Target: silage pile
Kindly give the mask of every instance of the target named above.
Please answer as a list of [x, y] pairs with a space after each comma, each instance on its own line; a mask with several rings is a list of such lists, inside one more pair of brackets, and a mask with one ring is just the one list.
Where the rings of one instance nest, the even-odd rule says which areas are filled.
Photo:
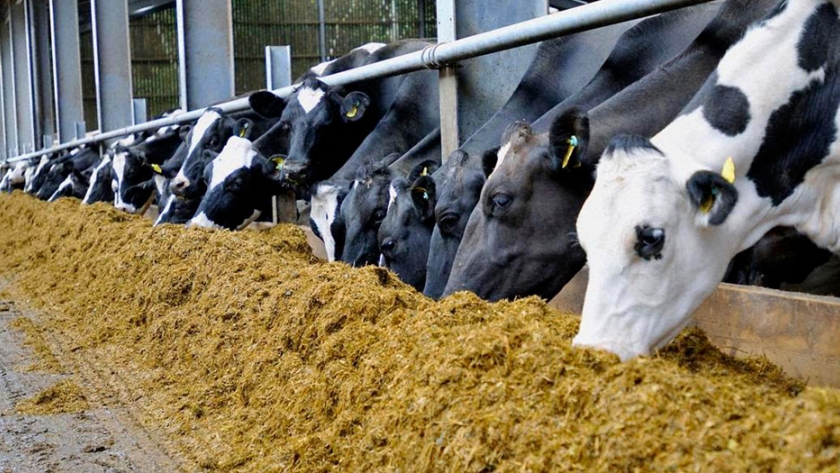
[[300, 229], [282, 226], [265, 232], [220, 232], [169, 226], [151, 229], [151, 223], [104, 206], [83, 207], [68, 199], [49, 205], [19, 194], [0, 197], [0, 267], [14, 278], [14, 291], [49, 314], [44, 327], [74, 342], [71, 348], [105, 361], [136, 391], [144, 422], [169, 432], [195, 467], [239, 471], [687, 471], [834, 471], [840, 467], [840, 392], [800, 387], [764, 361], [736, 361], [713, 349], [699, 332], [688, 332], [658, 356], [621, 364], [611, 355], [569, 347], [578, 322], [534, 298], [493, 305], [461, 293], [435, 304], [380, 269], [318, 263], [310, 253]]

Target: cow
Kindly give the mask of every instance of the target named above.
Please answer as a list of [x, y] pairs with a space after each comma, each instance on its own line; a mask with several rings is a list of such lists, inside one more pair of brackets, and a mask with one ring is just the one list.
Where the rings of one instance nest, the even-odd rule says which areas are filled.
[[572, 344], [611, 351], [624, 360], [650, 353], [668, 344], [690, 321], [693, 310], [713, 291], [734, 255], [757, 242], [769, 229], [781, 225], [794, 227], [820, 246], [840, 253], [837, 168], [840, 161], [840, 4], [823, 0], [784, 0], [729, 49], [684, 113], [651, 139], [626, 134], [615, 137], [598, 163], [594, 187], [577, 220], [578, 239], [587, 256], [590, 274], [579, 331]]
[[95, 166], [91, 175], [87, 191], [82, 200], [82, 205], [89, 205], [98, 202], [107, 202], [113, 204], [115, 197], [111, 182], [112, 178], [112, 158], [109, 154], [105, 153], [100, 161]]
[[[263, 116], [279, 116], [279, 122], [253, 144], [263, 156], [271, 157], [279, 154], [286, 156], [280, 173], [299, 193], [305, 192], [315, 183], [330, 178], [366, 141], [371, 149], [363, 151], [380, 158], [394, 152], [405, 152], [437, 126], [437, 121], [427, 128], [429, 116], [437, 105], [437, 83], [433, 71], [419, 71], [405, 75], [360, 81], [344, 87], [329, 86], [315, 77], [306, 79], [291, 96], [284, 100], [269, 92], [252, 94], [249, 99], [252, 109]], [[364, 64], [369, 64], [423, 49], [431, 43], [417, 40], [406, 40], [387, 45], [371, 53]], [[383, 138], [389, 138], [389, 149], [380, 149], [377, 144], [385, 143]], [[398, 133], [378, 126], [383, 120]], [[369, 137], [375, 128], [379, 128], [379, 135]]]
[[31, 166], [31, 163], [27, 160], [12, 163], [0, 182], [0, 192], [11, 192], [15, 189], [23, 189], [25, 182], [25, 175], [27, 168]]
[[[425, 282], [423, 292], [427, 297], [439, 298], [443, 293], [451, 271], [451, 267], [471, 214], [480, 196], [481, 190], [486, 180], [486, 175], [482, 166], [483, 156], [474, 156], [462, 150], [456, 150], [432, 176], [435, 186], [435, 206], [434, 211], [435, 225], [430, 239]], [[498, 148], [487, 151], [491, 155], [498, 153]]]
[[388, 268], [395, 272], [399, 278], [419, 291], [423, 289], [425, 283], [429, 244], [435, 223], [434, 213], [435, 205], [435, 185], [427, 167], [421, 163], [407, 178], [400, 177], [391, 182], [389, 189], [389, 200], [386, 217], [382, 221], [377, 234], [378, 245], [381, 252], [380, 265]]
[[53, 202], [63, 197], [73, 197], [79, 199], [83, 199], [86, 195], [89, 188], [90, 175], [87, 173], [92, 173], [93, 168], [89, 168], [85, 173], [80, 172], [74, 169], [71, 172], [59, 186], [57, 190], [49, 197], [48, 202]]
[[[42, 155], [37, 165], [32, 172], [29, 179], [26, 180], [24, 188], [24, 192], [32, 195], [36, 194], [46, 178], [51, 166], [52, 162], [66, 153], [62, 152], [55, 152], [48, 154]], [[74, 152], [78, 152], [78, 148], [72, 151]]]
[[[205, 149], [206, 158], [209, 162], [204, 171], [204, 178], [207, 183], [207, 190], [202, 199], [194, 216], [186, 225], [208, 228], [223, 228], [231, 230], [238, 230], [244, 228], [262, 214], [270, 210], [268, 196], [278, 193], [285, 189], [277, 164], [258, 154], [254, 149], [251, 140], [232, 135], [219, 155]], [[262, 193], [268, 189], [268, 194]]]
[[[443, 295], [460, 290], [471, 290], [488, 299], [495, 300], [535, 294], [548, 299], [555, 295], [585, 262], [585, 255], [577, 245], [574, 222], [593, 182], [589, 173], [597, 158], [603, 138], [630, 129], [650, 133], [665, 127], [690, 101], [726, 50], [720, 46], [735, 42], [750, 23], [772, 6], [769, 1], [728, 0], [721, 8], [718, 14], [685, 51], [624, 90], [591, 110], [577, 109], [563, 120], [552, 117], [547, 136], [537, 139], [535, 130], [542, 119], [530, 127], [519, 126], [520, 134], [529, 135], [512, 146], [503, 143], [497, 158], [488, 156], [486, 169], [492, 170], [481, 199], [471, 218]], [[506, 188], [505, 194], [516, 202], [519, 211], [514, 221], [504, 213], [493, 212], [491, 189]], [[559, 152], [563, 158], [571, 147], [564, 142], [574, 136], [576, 142], [564, 172], [556, 172], [552, 158]], [[493, 271], [491, 263], [508, 257], [510, 272]], [[577, 178], [570, 180], [570, 176], [581, 170]], [[537, 182], [542, 190], [534, 192]]]
[[75, 171], [82, 173], [87, 171], [93, 167], [99, 158], [99, 153], [97, 149], [87, 147], [83, 146], [72, 151], [68, 154], [50, 163], [47, 171], [42, 183], [35, 194], [36, 197], [42, 200], [48, 200], [71, 173]]

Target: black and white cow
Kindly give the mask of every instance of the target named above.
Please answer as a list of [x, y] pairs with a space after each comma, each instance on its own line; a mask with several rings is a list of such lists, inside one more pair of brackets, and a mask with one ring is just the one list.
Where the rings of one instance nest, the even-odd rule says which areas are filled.
[[47, 171], [42, 183], [35, 194], [36, 197], [42, 200], [48, 200], [65, 180], [73, 171], [84, 173], [91, 169], [99, 159], [99, 153], [97, 149], [85, 147], [81, 147], [72, 151], [68, 154], [50, 163]]
[[250, 140], [233, 135], [218, 155], [205, 149], [209, 163], [204, 170], [204, 178], [207, 183], [207, 189], [194, 216], [186, 225], [191, 226], [237, 230], [244, 228], [265, 212], [270, 211], [270, 202], [269, 197], [285, 189], [277, 165], [258, 154], [254, 149]]
[[0, 182], [0, 192], [11, 192], [15, 189], [23, 189], [25, 182], [25, 175], [27, 168], [31, 166], [31, 164], [27, 159], [26, 161], [21, 161], [11, 164]]
[[[502, 147], [495, 166], [491, 155], [488, 169], [494, 169], [486, 187], [505, 189], [504, 193], [520, 209], [518, 213], [493, 212], [492, 194], [483, 192], [481, 203], [474, 211], [456, 259], [445, 294], [460, 290], [473, 290], [483, 297], [493, 300], [535, 294], [551, 299], [585, 262], [584, 255], [576, 245], [574, 221], [593, 181], [587, 173], [575, 173], [597, 161], [596, 154], [607, 136], [611, 136], [629, 129], [651, 134], [663, 128], [688, 104], [725, 51], [725, 45], [735, 42], [748, 25], [771, 7], [770, 1], [729, 0], [722, 6], [718, 15], [684, 52], [586, 114], [582, 109], [563, 120], [553, 119], [550, 131], [544, 138], [530, 136], [515, 146]], [[569, 145], [565, 143], [573, 134], [577, 145], [570, 157], [571, 171], [556, 172], [553, 160], [557, 153], [564, 157]], [[493, 271], [489, 262], [508, 257], [511, 272]], [[520, 127], [526, 135], [536, 135], [530, 128]], [[535, 191], [537, 183], [541, 190]]]
[[112, 157], [106, 152], [95, 166], [91, 174], [87, 191], [82, 200], [82, 205], [89, 205], [98, 202], [106, 202], [114, 204], [115, 196], [111, 182], [112, 178]]
[[395, 272], [399, 278], [419, 291], [423, 289], [426, 277], [426, 265], [431, 234], [435, 224], [434, 212], [435, 204], [435, 184], [429, 173], [429, 169], [422, 165], [417, 169], [413, 170], [408, 179], [400, 177], [392, 181], [389, 190], [389, 202], [386, 216], [380, 225], [377, 236], [379, 248], [381, 252], [380, 265], [388, 268]]
[[[268, 91], [252, 94], [249, 100], [254, 111], [263, 116], [276, 116], [280, 111], [279, 122], [253, 144], [262, 155], [270, 157], [280, 153], [286, 157], [281, 171], [285, 180], [302, 192], [306, 192], [315, 183], [329, 178], [366, 142], [370, 145], [393, 143], [388, 150], [375, 147], [363, 152], [380, 158], [393, 152], [405, 152], [437, 126], [426, 127], [428, 116], [437, 105], [437, 99], [429, 100], [432, 96], [437, 97], [437, 82], [432, 71], [420, 71], [406, 75], [360, 81], [346, 87], [331, 87], [316, 78], [306, 79], [289, 98], [283, 100]], [[365, 65], [420, 50], [431, 43], [417, 40], [405, 40], [379, 48], [368, 56]], [[388, 134], [387, 128], [378, 128], [381, 120], [395, 128]], [[381, 130], [377, 136], [368, 138], [375, 128]]]
[[73, 197], [78, 199], [82, 199], [86, 196], [89, 186], [90, 176], [94, 169], [90, 168], [83, 173], [74, 169], [59, 186], [57, 190], [51, 195], [48, 201], [53, 202], [64, 197]]
[[[54, 161], [68, 153], [64, 152], [57, 152], [45, 155], [42, 155], [34, 169], [25, 183], [24, 192], [35, 196], [36, 194], [44, 182]], [[79, 152], [78, 148], [72, 152]]]
[[757, 242], [769, 229], [781, 225], [792, 226], [834, 253], [840, 252], [840, 231], [838, 215], [840, 140], [840, 19], [838, 2], [819, 0], [785, 0], [729, 49], [685, 113], [650, 140], [628, 135], [615, 137], [598, 164], [596, 183], [576, 222], [579, 240], [587, 254], [590, 273], [580, 329], [573, 344], [605, 349], [626, 359], [651, 353], [669, 343], [689, 322], [692, 312], [716, 287], [733, 256]]

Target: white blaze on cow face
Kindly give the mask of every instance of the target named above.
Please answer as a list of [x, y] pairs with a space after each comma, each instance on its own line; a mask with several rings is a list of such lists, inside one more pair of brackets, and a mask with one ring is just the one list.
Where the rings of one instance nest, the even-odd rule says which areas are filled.
[[497, 161], [493, 171], [500, 168], [500, 167], [509, 153], [512, 144], [508, 141], [505, 145], [500, 148], [497, 154]]
[[397, 191], [393, 184], [392, 183], [389, 187], [389, 200], [387, 210], [390, 211], [391, 207], [394, 203], [396, 201], [397, 195]]
[[298, 93], [298, 101], [306, 114], [310, 113], [322, 100], [325, 94], [324, 90], [306, 87], [301, 89]]
[[106, 155], [95, 168], [91, 176], [89, 187], [83, 200], [81, 204], [92, 204], [91, 200], [93, 199], [93, 194], [99, 184], [99, 175], [102, 170], [106, 167], [111, 164], [111, 157]]
[[327, 184], [319, 184], [312, 196], [311, 203], [310, 215], [316, 227], [324, 242], [328, 261], [333, 262], [336, 260], [336, 243], [331, 231], [331, 226], [335, 220], [338, 207], [338, 201], [339, 187]]
[[162, 211], [160, 212], [158, 217], [152, 226], [157, 226], [163, 223], [163, 219], [170, 213], [173, 205], [174, 205], [177, 198], [175, 195], [171, 195], [167, 200], [165, 205]]
[[188, 160], [190, 160], [196, 148], [203, 138], [205, 134], [209, 131], [213, 124], [222, 118], [220, 114], [214, 110], [208, 110], [201, 116], [192, 130], [189, 141], [189, 146], [186, 159], [181, 168], [172, 182], [176, 186], [181, 186], [186, 187], [191, 185], [191, 183], [184, 173], [185, 166]]
[[242, 169], [249, 169], [252, 165], [256, 152], [253, 150], [251, 141], [238, 137], [234, 136], [230, 138], [222, 151], [213, 161], [211, 180], [208, 187], [208, 193], [224, 182], [226, 178], [236, 171]]
[[[755, 243], [766, 231], [777, 225], [791, 225], [806, 230], [805, 221], [823, 205], [804, 195], [822, 195], [827, 188], [809, 188], [810, 180], [819, 174], [825, 163], [809, 171], [804, 182], [782, 205], [773, 206], [770, 198], [759, 196], [754, 182], [745, 176], [763, 142], [771, 115], [789, 102], [791, 95], [825, 76], [824, 68], [810, 73], [799, 66], [797, 49], [805, 21], [820, 1], [790, 2], [782, 13], [750, 31], [728, 51], [710, 80], [743, 93], [748, 104], [748, 119], [738, 131], [725, 133], [703, 114], [709, 97], [699, 96], [702, 106], [677, 119], [651, 140], [654, 147], [608, 150], [599, 162], [595, 186], [579, 215], [577, 225], [579, 240], [588, 257], [589, 278], [580, 329], [573, 344], [606, 349], [625, 359], [650, 353], [666, 345], [690, 322], [691, 314], [719, 283], [732, 256]], [[709, 215], [688, 199], [687, 184], [696, 171], [720, 172], [728, 157], [735, 159], [737, 202], [718, 226], [710, 224]], [[640, 253], [640, 229], [661, 229], [665, 240], [657, 257], [644, 258]], [[836, 209], [828, 220], [836, 223]], [[836, 167], [837, 153], [829, 156]]]
[[72, 188], [73, 184], [72, 175], [68, 175], [65, 179], [59, 186], [58, 188], [48, 200], [48, 202], [53, 202], [57, 200], [68, 187]]

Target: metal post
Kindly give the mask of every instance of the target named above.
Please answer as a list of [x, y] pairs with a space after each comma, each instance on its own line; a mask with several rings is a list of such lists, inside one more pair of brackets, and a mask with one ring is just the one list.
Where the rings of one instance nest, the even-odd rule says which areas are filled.
[[419, 29], [418, 38], [426, 38], [426, 4], [425, 0], [418, 0], [417, 2], [419, 22]]
[[53, 50], [53, 81], [55, 86], [54, 95], [55, 108], [58, 119], [58, 136], [61, 143], [71, 142], [76, 136], [76, 123], [84, 120], [83, 101], [78, 12], [77, 0], [50, 0], [51, 30]]
[[50, 54], [50, 12], [48, 3], [44, 0], [36, 0], [32, 2], [33, 22], [33, 37], [35, 57], [35, 81], [37, 93], [35, 107], [38, 127], [42, 137], [41, 142], [44, 143], [43, 137], [50, 137], [49, 143], [43, 146], [52, 146], [52, 137], [56, 130], [53, 97], [53, 85], [52, 64]]
[[8, 158], [7, 154], [6, 139], [7, 134], [6, 123], [6, 113], [5, 90], [8, 88], [7, 83], [3, 77], [3, 71], [5, 67], [3, 64], [3, 51], [6, 46], [2, 40], [2, 35], [0, 35], [0, 160], [4, 160]]
[[74, 124], [76, 140], [86, 138], [86, 123], [83, 121], [79, 121]]
[[[459, 147], [458, 98], [458, 82], [455, 67], [441, 67], [439, 74], [439, 90], [441, 129], [441, 139], [442, 155], [444, 163], [448, 156]], [[437, 19], [438, 43], [456, 41], [456, 12], [455, 0], [438, 0], [436, 5]]]
[[[266, 60], [266, 75], [267, 89], [274, 90], [292, 85], [291, 67], [291, 50], [290, 46], [266, 46], [265, 50]], [[294, 223], [297, 219], [296, 198], [294, 192], [287, 192], [272, 197], [272, 222], [275, 224], [282, 222]]]
[[137, 99], [133, 99], [133, 124], [137, 125], [143, 123], [147, 121], [147, 100], [144, 98]]
[[30, 32], [29, 0], [25, 0], [11, 6], [11, 20], [13, 72], [16, 102], [18, 150], [23, 153], [34, 151], [36, 143], [36, 133], [34, 92], [32, 72], [32, 62]]
[[0, 44], [2, 44], [2, 68], [3, 96], [4, 107], [3, 111], [4, 119], [5, 143], [4, 151], [5, 151], [7, 158], [18, 155], [17, 140], [17, 118], [14, 79], [14, 73], [12, 49], [12, 40], [10, 12], [4, 12], [3, 20], [0, 23]]
[[235, 94], [231, 0], [177, 0], [177, 13], [179, 52], [179, 69], [181, 92], [181, 107], [190, 110], [211, 105], [228, 99]]
[[290, 46], [265, 46], [266, 70], [267, 89], [273, 90], [288, 86], [292, 84], [291, 67], [291, 50]]
[[107, 131], [131, 125], [133, 120], [132, 103], [132, 87], [127, 0], [91, 0], [94, 64], [96, 84], [98, 127], [100, 131]]
[[321, 62], [325, 62], [327, 59], [326, 34], [326, 18], [325, 11], [324, 0], [317, 0], [318, 11], [319, 31], [319, 51], [321, 58]]

